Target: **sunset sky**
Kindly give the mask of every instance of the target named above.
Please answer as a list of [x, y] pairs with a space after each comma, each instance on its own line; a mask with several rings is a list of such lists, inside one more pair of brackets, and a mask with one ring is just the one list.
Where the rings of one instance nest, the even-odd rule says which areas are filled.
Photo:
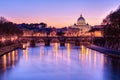
[[112, 11], [116, 10], [120, 4], [120, 0], [0, 0], [0, 16], [2, 16], [6, 18], [10, 21], [17, 23], [37, 23], [44, 22], [48, 24], [48, 26], [62, 27], [67, 26], [73, 25], [77, 20], [81, 13], [85, 18], [87, 23], [91, 24], [89, 25], [94, 25], [99, 24], [103, 21], [101, 20]]

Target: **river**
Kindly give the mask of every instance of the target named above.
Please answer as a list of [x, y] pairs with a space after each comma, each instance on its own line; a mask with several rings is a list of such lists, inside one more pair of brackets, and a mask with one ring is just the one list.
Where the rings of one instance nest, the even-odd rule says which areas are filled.
[[47, 47], [44, 46], [44, 44], [37, 44], [37, 46], [35, 47], [31, 47], [28, 45], [27, 45], [25, 50], [19, 49], [8, 53], [0, 57], [0, 80], [120, 80], [120, 59], [115, 57], [109, 56], [102, 53], [98, 52], [94, 50], [89, 49], [84, 46], [77, 47], [67, 43], [65, 47], [60, 47], [58, 43], [53, 43], [55, 44], [51, 44], [51, 46]]

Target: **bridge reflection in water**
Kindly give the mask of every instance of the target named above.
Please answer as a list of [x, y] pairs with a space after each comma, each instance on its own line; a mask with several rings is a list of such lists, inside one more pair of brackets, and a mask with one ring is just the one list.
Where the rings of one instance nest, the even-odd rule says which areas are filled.
[[55, 43], [48, 47], [46, 47], [42, 44], [38, 44], [37, 47], [27, 47], [29, 46], [25, 44], [26, 48], [26, 50], [16, 50], [4, 55], [0, 57], [0, 80], [119, 80], [120, 78], [120, 61], [118, 58], [106, 55], [93, 50], [89, 49], [84, 46], [79, 47], [77, 46], [72, 46], [71, 44], [67, 43], [65, 47], [59, 47], [61, 46], [57, 43]]

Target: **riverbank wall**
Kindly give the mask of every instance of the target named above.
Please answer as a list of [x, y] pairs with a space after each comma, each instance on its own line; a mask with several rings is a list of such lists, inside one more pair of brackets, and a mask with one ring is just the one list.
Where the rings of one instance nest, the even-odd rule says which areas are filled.
[[9, 53], [9, 52], [19, 48], [22, 48], [22, 44], [16, 43], [18, 44], [14, 44], [0, 48], [0, 56], [5, 55], [3, 54]]
[[89, 45], [86, 45], [86, 47], [97, 51], [108, 55], [113, 55], [119, 57], [120, 57], [120, 51], [109, 49], [95, 45], [91, 45], [93, 44]]
[[113, 37], [115, 38], [111, 37], [107, 38], [101, 37], [97, 37], [93, 39], [93, 43], [92, 44], [102, 47], [113, 50], [118, 51], [120, 51], [120, 38], [117, 38]]

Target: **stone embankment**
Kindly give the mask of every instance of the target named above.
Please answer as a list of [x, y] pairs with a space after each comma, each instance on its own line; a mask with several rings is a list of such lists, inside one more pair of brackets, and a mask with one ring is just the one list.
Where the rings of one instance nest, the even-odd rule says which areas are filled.
[[94, 45], [87, 45], [86, 47], [100, 52], [106, 54], [110, 55], [119, 56], [120, 58], [120, 51], [116, 51], [116, 50], [109, 49], [102, 47]]
[[4, 54], [14, 50], [20, 48], [22, 48], [22, 45], [20, 44], [12, 44], [14, 45], [7, 46], [0, 48], [0, 56], [4, 55]]

